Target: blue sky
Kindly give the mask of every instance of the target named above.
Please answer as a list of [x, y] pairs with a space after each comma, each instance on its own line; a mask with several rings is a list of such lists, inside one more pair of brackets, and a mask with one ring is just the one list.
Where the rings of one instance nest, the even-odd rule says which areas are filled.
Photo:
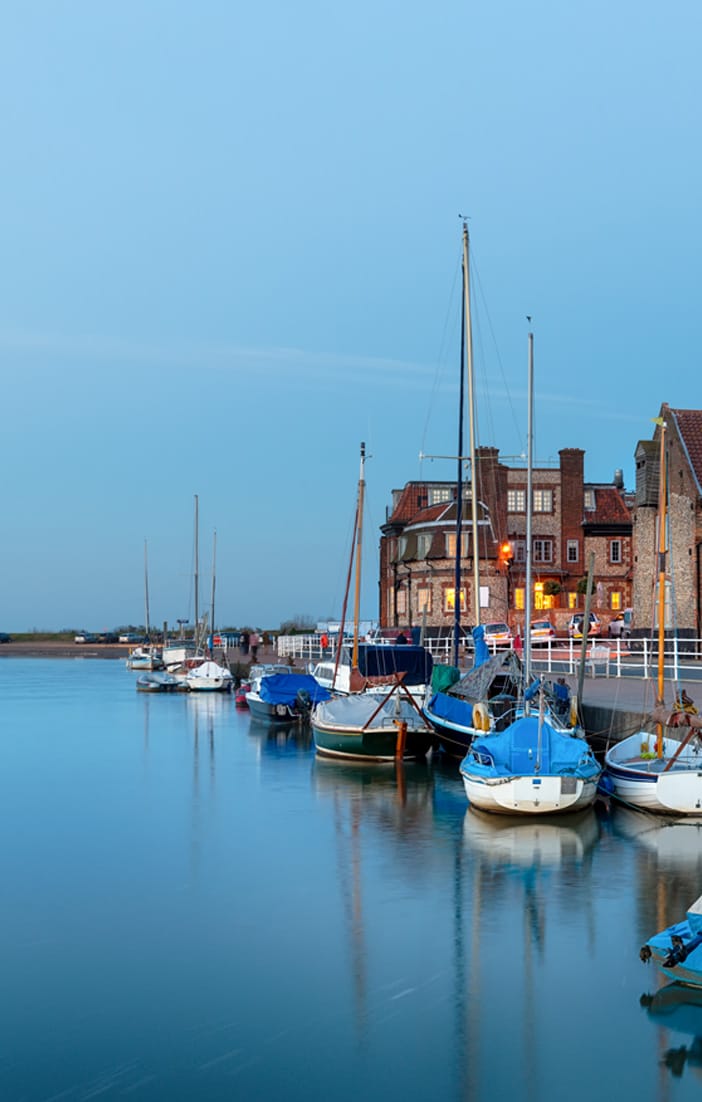
[[417, 477], [454, 478], [454, 463], [420, 463], [419, 453], [455, 453], [461, 213], [469, 216], [473, 250], [479, 441], [512, 456], [525, 448], [526, 314], [533, 315], [536, 357], [536, 460], [576, 445], [586, 451], [586, 479], [607, 482], [618, 466], [633, 487], [633, 452], [662, 403], [698, 408], [698, 296], [700, 244], [699, 45], [702, 11], [692, 2], [567, 5], [556, 2], [465, 4], [276, 2], [33, 2], [7, 7], [1, 20], [0, 351], [4, 398], [4, 527], [0, 626], [7, 630], [109, 627], [143, 619], [143, 546], [148, 539], [152, 620], [192, 616], [193, 494], [200, 495], [201, 605], [209, 603], [212, 532], [217, 529], [217, 620], [272, 628], [298, 614], [319, 618], [340, 614], [354, 507], [360, 440], [369, 446], [363, 615], [376, 614], [378, 529], [394, 489]]

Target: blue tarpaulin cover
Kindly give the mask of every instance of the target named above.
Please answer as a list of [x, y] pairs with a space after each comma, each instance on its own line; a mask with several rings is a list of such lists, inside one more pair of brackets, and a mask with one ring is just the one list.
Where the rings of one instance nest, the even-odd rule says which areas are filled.
[[474, 659], [473, 668], [477, 668], [490, 659], [491, 653], [484, 637], [485, 631], [484, 626], [479, 625], [474, 628], [472, 632], [474, 643]]
[[540, 775], [574, 775], [581, 778], [596, 776], [599, 771], [599, 767], [585, 739], [557, 731], [547, 722], [543, 722], [539, 739], [539, 716], [529, 715], [514, 721], [505, 730], [474, 741], [466, 763], [471, 773], [479, 773], [483, 775], [519, 776], [535, 774], [536, 761], [540, 758]]
[[462, 699], [437, 691], [432, 697], [426, 709], [427, 713], [431, 714], [432, 718], [440, 719], [463, 726], [472, 727], [473, 723], [473, 708], [470, 703]]
[[310, 702], [315, 703], [329, 699], [331, 695], [328, 690], [320, 685], [315, 678], [307, 674], [274, 674], [262, 678], [260, 685], [260, 696], [263, 701], [274, 704], [294, 705], [299, 691], [303, 691], [309, 694]]
[[430, 683], [433, 665], [432, 656], [426, 648], [407, 644], [398, 646], [363, 644], [358, 647], [358, 671], [365, 677], [381, 677], [404, 671], [403, 683], [408, 686], [426, 684]]

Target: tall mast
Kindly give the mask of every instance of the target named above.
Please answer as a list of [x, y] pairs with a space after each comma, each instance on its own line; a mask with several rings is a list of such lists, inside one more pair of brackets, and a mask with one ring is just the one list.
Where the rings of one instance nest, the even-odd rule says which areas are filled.
[[525, 561], [526, 575], [524, 643], [525, 667], [525, 686], [529, 686], [531, 679], [531, 627], [532, 605], [532, 523], [533, 501], [533, 398], [534, 376], [534, 341], [533, 332], [528, 333], [528, 416], [527, 439], [527, 484]]
[[150, 626], [149, 603], [148, 576], [147, 553], [147, 542], [145, 539], [144, 544], [144, 572], [145, 594], [145, 633], [148, 640], [150, 637]]
[[362, 543], [362, 529], [365, 480], [364, 482], [365, 443], [362, 442], [360, 448], [360, 469], [358, 491], [356, 540], [355, 589], [354, 604], [354, 630], [353, 639], [352, 670], [358, 669], [358, 654], [360, 607]]
[[194, 624], [195, 622], [194, 637], [196, 647], [199, 633], [199, 609], [198, 598], [199, 576], [199, 540], [198, 531], [199, 521], [198, 517], [199, 501], [197, 493], [194, 497]]
[[[667, 504], [667, 478], [665, 448], [665, 438], [666, 422], [659, 418], [660, 434], [659, 480], [659, 494], [658, 517], [659, 528], [658, 539], [658, 653], [657, 676], [657, 705], [664, 705], [664, 655], [665, 633], [665, 582], [666, 578], [667, 522], [666, 518]], [[663, 726], [658, 723], [656, 749], [657, 757], [663, 757]]]
[[458, 668], [459, 660], [461, 610], [461, 558], [463, 498], [463, 427], [464, 405], [465, 353], [466, 316], [465, 311], [466, 300], [465, 293], [466, 267], [464, 262], [462, 266], [464, 289], [462, 305], [460, 359], [459, 400], [457, 467], [456, 498], [456, 536], [454, 598], [454, 632], [453, 665]]
[[[213, 638], [215, 627], [215, 596], [216, 574], [216, 548], [217, 536], [215, 530], [213, 534], [213, 548], [212, 571], [211, 601], [210, 622], [210, 631]], [[214, 642], [214, 638], [211, 640]]]
[[[480, 589], [478, 527], [478, 492], [476, 471], [475, 418], [475, 404], [470, 289], [469, 242], [467, 223], [463, 224], [463, 260], [464, 282], [465, 324], [465, 335], [467, 359], [471, 479], [471, 514], [472, 518], [474, 609], [475, 626], [480, 625]], [[456, 599], [460, 600], [460, 592]]]

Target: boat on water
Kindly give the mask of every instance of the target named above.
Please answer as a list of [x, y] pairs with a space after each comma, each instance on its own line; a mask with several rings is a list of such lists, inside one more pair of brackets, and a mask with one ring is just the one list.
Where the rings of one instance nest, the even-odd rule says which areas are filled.
[[[397, 646], [361, 646], [359, 642], [362, 537], [365, 482], [365, 443], [360, 444], [360, 464], [352, 549], [339, 638], [341, 647], [351, 577], [355, 558], [355, 585], [352, 646], [350, 656], [347, 687], [343, 694], [318, 704], [312, 710], [311, 723], [317, 754], [352, 760], [374, 762], [425, 756], [433, 743], [433, 732], [408, 686], [427, 683], [431, 678], [432, 660], [425, 648], [405, 644]], [[340, 663], [339, 649], [332, 686]]]
[[702, 990], [676, 982], [672, 982], [659, 989], [653, 994], [643, 995], [640, 1000], [640, 1004], [646, 1011], [647, 1016], [658, 1026], [679, 1035], [687, 1035], [688, 1043], [672, 1045], [663, 1051], [661, 1062], [676, 1079], [680, 1079], [686, 1066], [698, 1074], [702, 1068]]
[[658, 564], [657, 595], [657, 700], [650, 719], [656, 730], [641, 730], [608, 747], [604, 757], [605, 771], [614, 797], [633, 808], [670, 815], [702, 817], [702, 717], [698, 716], [682, 691], [678, 691], [672, 709], [665, 707], [665, 639], [668, 541], [667, 504], [668, 487], [666, 453], [666, 424], [662, 418], [656, 418], [659, 437]]
[[234, 681], [233, 675], [229, 669], [210, 660], [206, 660], [191, 668], [184, 674], [182, 679], [188, 691], [195, 692], [232, 692]]
[[126, 665], [128, 669], [133, 670], [156, 671], [163, 670], [165, 665], [161, 651], [159, 648], [148, 645], [144, 645], [136, 648], [130, 652], [126, 660]]
[[144, 692], [168, 692], [177, 691], [182, 688], [177, 678], [174, 677], [165, 671], [150, 671], [140, 674], [136, 681], [136, 685], [137, 691]]
[[[523, 693], [523, 713], [507, 723], [502, 730], [493, 729], [472, 740], [469, 750], [459, 768], [470, 805], [486, 811], [504, 814], [542, 815], [576, 811], [594, 804], [602, 770], [580, 728], [565, 729], [555, 717], [556, 711], [547, 698], [542, 678], [531, 682], [530, 669], [530, 646], [527, 641], [525, 656], [525, 684], [529, 686]], [[528, 475], [532, 469], [533, 334], [529, 333], [529, 436]], [[526, 594], [530, 594], [532, 581], [530, 523], [532, 494], [530, 480], [527, 495]], [[530, 623], [530, 608], [527, 603], [525, 623]]]
[[[383, 695], [391, 685], [395, 684], [399, 676], [416, 700], [422, 704], [431, 683], [433, 660], [430, 652], [423, 646], [408, 644], [395, 645], [388, 643], [359, 643], [357, 649], [357, 670], [361, 680], [355, 679], [356, 690]], [[352, 690], [352, 651], [350, 645], [343, 645], [338, 662], [334, 659], [323, 660], [311, 666], [309, 671], [319, 683], [337, 695], [348, 695]]]
[[311, 675], [292, 672], [289, 667], [282, 667], [286, 672], [273, 673], [253, 678], [250, 691], [246, 695], [246, 702], [253, 718], [270, 722], [287, 723], [308, 718], [313, 706], [329, 699], [330, 694], [327, 689], [319, 685]]
[[700, 897], [688, 909], [685, 919], [666, 928], [648, 939], [640, 950], [640, 958], [645, 964], [652, 960], [670, 979], [695, 988], [702, 989], [702, 897]]

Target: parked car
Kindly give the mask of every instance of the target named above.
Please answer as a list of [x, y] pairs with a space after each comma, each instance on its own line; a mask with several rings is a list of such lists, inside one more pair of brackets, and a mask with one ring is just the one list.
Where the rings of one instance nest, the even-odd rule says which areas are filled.
[[127, 632], [119, 634], [118, 643], [134, 644], [141, 643], [143, 640], [141, 633], [133, 632]]
[[531, 645], [534, 646], [546, 645], [556, 637], [556, 633], [555, 629], [549, 620], [539, 620], [532, 622], [530, 632]]
[[484, 638], [489, 647], [496, 648], [511, 647], [513, 639], [511, 631], [507, 623], [501, 622], [492, 622], [484, 625]]
[[114, 633], [107, 632], [105, 633], [101, 633], [97, 638], [97, 643], [108, 644], [116, 644], [118, 641], [118, 636]]
[[609, 629], [609, 635], [614, 638], [629, 638], [631, 634], [632, 618], [633, 611], [630, 607], [621, 612], [610, 622]]
[[0, 632], [0, 644], [12, 642], [11, 637], [8, 633]]
[[[584, 613], [575, 613], [568, 622], [568, 634], [571, 639], [582, 639], [583, 635], [583, 631]], [[588, 638], [601, 635], [601, 623], [597, 615], [591, 612], [589, 616]]]
[[82, 631], [77, 633], [74, 639], [74, 643], [78, 644], [95, 643], [97, 639], [96, 635], [92, 633]]

